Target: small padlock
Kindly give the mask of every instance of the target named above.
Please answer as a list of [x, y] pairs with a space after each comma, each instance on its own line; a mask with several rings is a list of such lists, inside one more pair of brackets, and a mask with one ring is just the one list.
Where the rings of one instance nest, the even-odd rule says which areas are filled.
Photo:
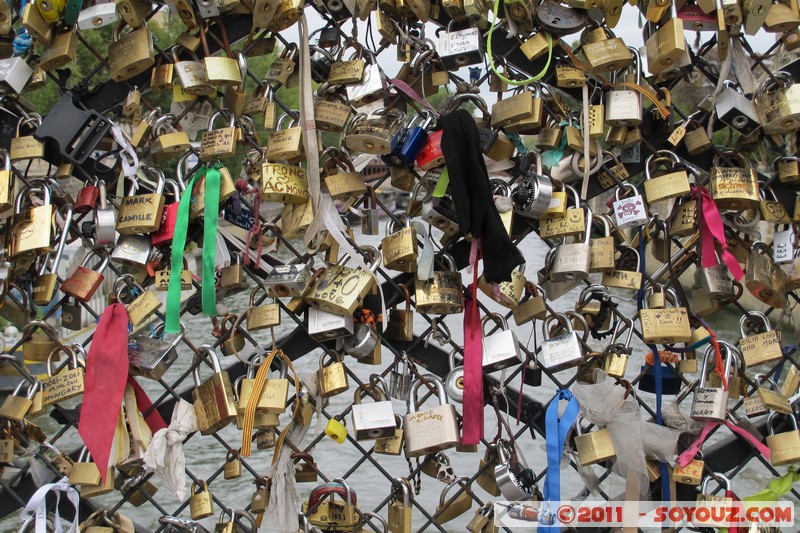
[[200, 479], [192, 483], [189, 500], [190, 515], [193, 520], [199, 520], [205, 518], [214, 514], [214, 503], [208, 488], [207, 481]]

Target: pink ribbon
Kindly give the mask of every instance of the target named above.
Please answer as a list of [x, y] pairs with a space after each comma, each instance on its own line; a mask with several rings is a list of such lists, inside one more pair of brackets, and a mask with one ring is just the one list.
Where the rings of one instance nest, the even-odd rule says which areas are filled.
[[482, 335], [477, 302], [477, 265], [479, 249], [479, 239], [473, 237], [470, 258], [470, 262], [473, 273], [473, 282], [469, 287], [470, 297], [466, 298], [464, 313], [464, 386], [463, 409], [462, 443], [466, 445], [478, 444], [483, 436], [484, 430], [484, 411], [482, 357]]
[[715, 251], [715, 241], [720, 244], [722, 259], [737, 282], [743, 277], [744, 273], [735, 257], [731, 254], [725, 237], [724, 226], [716, 204], [703, 186], [693, 187], [693, 193], [700, 205], [700, 224], [701, 234], [702, 264], [704, 268], [716, 266], [718, 263]]
[[426, 108], [434, 114], [434, 116], [438, 116], [438, 112], [436, 110], [429, 102], [424, 99], [406, 82], [397, 78], [389, 79], [389, 83], [410, 98], [421, 105]]
[[[677, 460], [677, 464], [682, 467], [690, 463], [697, 454], [705, 441], [712, 430], [721, 423], [710, 421], [705, 425], [696, 441], [679, 456]], [[739, 435], [752, 444], [763, 456], [769, 460], [771, 456], [771, 450], [748, 432], [727, 420], [723, 423], [733, 432]]]

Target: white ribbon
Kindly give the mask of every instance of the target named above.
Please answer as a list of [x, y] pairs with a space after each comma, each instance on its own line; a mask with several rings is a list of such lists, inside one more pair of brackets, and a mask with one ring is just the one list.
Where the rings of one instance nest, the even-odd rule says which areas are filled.
[[432, 230], [430, 224], [426, 226], [419, 221], [413, 221], [412, 225], [417, 233], [424, 235], [423, 245], [418, 257], [417, 264], [416, 276], [418, 280], [426, 281], [433, 278], [434, 268], [435, 253], [432, 241], [431, 234]]
[[[284, 533], [295, 533], [299, 528], [299, 524], [297, 512], [301, 505], [300, 498], [296, 485], [295, 466], [291, 458], [294, 449], [285, 442], [281, 448], [278, 460], [267, 469], [266, 476], [272, 479], [272, 484], [269, 503], [265, 515], [269, 524], [274, 524], [274, 529]], [[296, 444], [299, 448], [310, 426], [296, 423], [287, 435], [285, 440]]]
[[327, 230], [338, 244], [341, 253], [347, 254], [357, 266], [370, 274], [379, 289], [382, 316], [387, 316], [383, 292], [380, 288], [380, 280], [363, 258], [351, 245], [343, 235], [344, 227], [341, 218], [329, 194], [321, 192], [320, 185], [319, 149], [317, 136], [318, 132], [315, 121], [311, 71], [308, 24], [304, 14], [299, 20], [300, 52], [299, 56], [300, 114], [300, 124], [303, 128], [303, 142], [307, 161], [306, 172], [309, 196], [312, 202], [314, 217], [304, 237], [304, 243], [309, 251], [314, 252], [322, 242], [322, 230]]
[[41, 486], [52, 481], [57, 475], [41, 461], [37, 458], [36, 454], [39, 449], [39, 444], [32, 444], [27, 447], [25, 451], [20, 457], [23, 459], [27, 459], [29, 466], [29, 471], [35, 485], [37, 486]]
[[50, 491], [54, 491], [56, 495], [56, 503], [54, 513], [54, 533], [62, 533], [61, 518], [60, 520], [59, 509], [61, 493], [66, 493], [68, 499], [72, 504], [75, 510], [74, 520], [70, 524], [67, 533], [78, 533], [79, 517], [79, 494], [77, 490], [69, 484], [68, 477], [65, 476], [57, 482], [48, 484], [42, 486], [36, 491], [20, 514], [20, 519], [23, 523], [30, 518], [35, 516], [35, 533], [47, 533], [47, 514], [46, 499], [47, 495]]
[[646, 458], [652, 458], [664, 461], [672, 461], [680, 431], [641, 420], [639, 404], [633, 395], [623, 398], [626, 390], [620, 386], [603, 371], [598, 369], [594, 372], [595, 384], [576, 384], [573, 393], [578, 402], [583, 416], [597, 426], [605, 427], [609, 430], [616, 454], [613, 471], [627, 481], [639, 483], [639, 501], [649, 501], [649, 480], [647, 472]]
[[183, 442], [189, 434], [198, 430], [196, 414], [192, 404], [180, 399], [175, 407], [169, 427], [156, 432], [144, 455], [144, 462], [148, 469], [154, 471], [169, 489], [181, 500], [185, 499], [186, 492], [185, 456], [183, 446]]
[[112, 123], [111, 131], [115, 142], [119, 145], [121, 150], [120, 159], [121, 166], [125, 177], [130, 177], [136, 174], [139, 168], [140, 164], [138, 157], [135, 150], [125, 134], [119, 126]]
[[130, 436], [134, 451], [134, 457], [141, 457], [143, 453], [148, 447], [152, 439], [152, 432], [141, 413], [138, 407], [133, 387], [127, 383], [124, 395], [124, 406], [128, 424], [130, 428]]

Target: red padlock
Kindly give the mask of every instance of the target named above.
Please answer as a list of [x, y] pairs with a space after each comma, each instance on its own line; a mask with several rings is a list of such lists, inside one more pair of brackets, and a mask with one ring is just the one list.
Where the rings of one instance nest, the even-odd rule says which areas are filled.
[[99, 195], [98, 178], [92, 178], [85, 183], [85, 185], [78, 191], [73, 209], [74, 214], [83, 214], [94, 210], [98, 201]]
[[158, 230], [151, 234], [151, 241], [153, 246], [156, 246], [171, 243], [173, 238], [176, 224], [181, 191], [177, 181], [168, 178], [165, 182], [165, 189], [171, 189], [174, 199], [172, 203], [165, 205], [161, 217], [161, 224]]
[[443, 130], [437, 130], [429, 135], [416, 157], [416, 162], [419, 167], [424, 170], [429, 170], [439, 166], [444, 165], [445, 161], [441, 147], [441, 143]]

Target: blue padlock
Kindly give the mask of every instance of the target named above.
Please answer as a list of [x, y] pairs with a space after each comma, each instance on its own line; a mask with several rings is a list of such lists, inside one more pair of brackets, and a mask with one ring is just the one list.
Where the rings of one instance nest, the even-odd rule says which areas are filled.
[[435, 117], [428, 113], [424, 113], [416, 115], [405, 129], [396, 135], [392, 143], [392, 151], [383, 158], [384, 162], [392, 166], [403, 167], [407, 167], [413, 164], [417, 155], [424, 144], [428, 137], [428, 133], [427, 129], [435, 124]]

